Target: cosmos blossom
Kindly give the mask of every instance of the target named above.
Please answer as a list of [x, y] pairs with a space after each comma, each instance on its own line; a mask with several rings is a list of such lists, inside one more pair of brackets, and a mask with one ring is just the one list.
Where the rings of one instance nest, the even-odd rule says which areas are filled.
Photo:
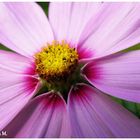
[[6, 46], [15, 52], [0, 51], [0, 130], [7, 131], [7, 137], [140, 137], [140, 120], [135, 116], [113, 100], [107, 94], [130, 101], [136, 102], [140, 102], [140, 51], [123, 52], [123, 50], [140, 43], [140, 7], [139, 3], [50, 3], [48, 18], [45, 15], [42, 9], [35, 3], [0, 3], [0, 43]]

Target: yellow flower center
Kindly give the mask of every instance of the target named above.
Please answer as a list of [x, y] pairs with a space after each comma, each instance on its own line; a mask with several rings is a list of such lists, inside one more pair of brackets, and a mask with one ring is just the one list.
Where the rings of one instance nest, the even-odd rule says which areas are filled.
[[55, 41], [51, 44], [47, 44], [43, 47], [41, 51], [35, 54], [36, 71], [39, 75], [42, 78], [46, 80], [48, 81], [46, 82], [53, 81], [58, 81], [64, 78], [65, 78], [71, 74], [75, 69], [78, 63], [78, 55], [76, 50], [74, 49], [76, 48], [71, 48], [69, 44], [64, 41], [63, 41], [60, 43], [56, 41]]

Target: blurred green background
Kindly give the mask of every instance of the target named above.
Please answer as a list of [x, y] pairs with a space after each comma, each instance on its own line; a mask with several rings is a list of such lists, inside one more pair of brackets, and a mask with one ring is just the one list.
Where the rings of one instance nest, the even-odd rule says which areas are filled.
[[[140, 104], [138, 104], [131, 102], [126, 101], [118, 99], [119, 98], [112, 97], [115, 101], [122, 105], [127, 109], [133, 113], [140, 118]], [[47, 16], [48, 14], [48, 12], [49, 2], [37, 2], [43, 9], [46, 14]], [[124, 50], [124, 51], [128, 52], [126, 51], [131, 51], [140, 49], [140, 44], [135, 46], [134, 46], [128, 49]], [[0, 44], [0, 49], [10, 51], [12, 50], [10, 50], [4, 46]]]

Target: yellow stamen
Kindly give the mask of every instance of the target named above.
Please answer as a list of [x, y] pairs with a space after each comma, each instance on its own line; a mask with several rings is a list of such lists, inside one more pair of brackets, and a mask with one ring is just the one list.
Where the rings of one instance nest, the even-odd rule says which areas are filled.
[[52, 44], [48, 44], [43, 47], [41, 51], [35, 54], [36, 71], [39, 75], [40, 77], [49, 81], [60, 79], [67, 76], [73, 72], [77, 65], [78, 61], [78, 56], [77, 52], [74, 48], [70, 48], [70, 45], [64, 41], [63, 41], [60, 43], [56, 41], [55, 40]]

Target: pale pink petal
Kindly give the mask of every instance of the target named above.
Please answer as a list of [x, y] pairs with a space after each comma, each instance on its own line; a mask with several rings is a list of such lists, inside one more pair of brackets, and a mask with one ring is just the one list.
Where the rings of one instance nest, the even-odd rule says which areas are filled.
[[12, 53], [13, 52], [0, 51], [0, 130], [4, 128], [17, 114], [24, 106], [35, 93], [36, 91], [39, 87], [38, 80], [35, 78], [34, 67], [32, 63], [30, 60], [22, 56]]
[[[139, 27], [140, 29], [140, 18], [139, 14], [140, 10], [140, 4], [138, 3], [108, 3], [108, 5], [105, 5], [103, 9], [89, 22], [81, 36], [81, 42], [79, 45], [78, 50], [80, 54], [80, 58], [83, 59], [91, 58], [100, 57], [114, 53], [122, 50], [137, 44], [140, 42], [140, 35], [139, 37], [140, 32]], [[87, 37], [87, 39], [84, 38]]]
[[113, 53], [116, 52], [120, 51], [124, 49], [126, 49], [130, 47], [135, 45], [140, 44], [140, 28], [138, 29], [131, 34], [123, 40], [118, 43], [114, 46], [108, 49], [105, 54], [102, 54], [102, 56], [108, 55]]
[[85, 2], [87, 3], [77, 2], [72, 3], [66, 2], [59, 2], [61, 3], [53, 2], [55, 3], [51, 3], [49, 7], [49, 19], [53, 29], [55, 36], [56, 39], [60, 41], [65, 40], [67, 41], [76, 47], [77, 43], [79, 42], [80, 36], [84, 28], [91, 17], [95, 16], [102, 6], [102, 3], [97, 3]]
[[35, 53], [40, 50], [40, 49], [44, 44], [53, 40], [53, 34], [50, 27], [49, 23], [41, 7], [35, 3], [29, 2], [31, 3], [22, 3], [24, 2], [18, 3], [13, 3], [8, 2], [10, 3], [0, 3], [0, 43], [1, 43], [11, 49], [25, 56], [31, 57]]
[[140, 51], [138, 50], [139, 51], [134, 51], [126, 53], [121, 53], [100, 59], [94, 61], [86, 65], [84, 69], [83, 68], [83, 73], [89, 82], [96, 87], [106, 93], [117, 97], [131, 101], [138, 102], [140, 102]]
[[80, 84], [73, 88], [71, 91], [68, 102], [68, 106], [71, 124], [72, 130], [72, 137], [100, 137], [98, 138], [105, 137], [140, 137], [140, 120], [131, 113], [129, 112], [124, 108], [120, 105], [114, 102], [111, 98], [97, 90], [96, 89], [83, 84]]
[[22, 137], [26, 138], [37, 137], [70, 137], [71, 132], [70, 129], [69, 122], [66, 110], [66, 104], [64, 100], [56, 93], [51, 92], [37, 97], [30, 102], [19, 114], [4, 130], [6, 130], [8, 134], [8, 137]]

